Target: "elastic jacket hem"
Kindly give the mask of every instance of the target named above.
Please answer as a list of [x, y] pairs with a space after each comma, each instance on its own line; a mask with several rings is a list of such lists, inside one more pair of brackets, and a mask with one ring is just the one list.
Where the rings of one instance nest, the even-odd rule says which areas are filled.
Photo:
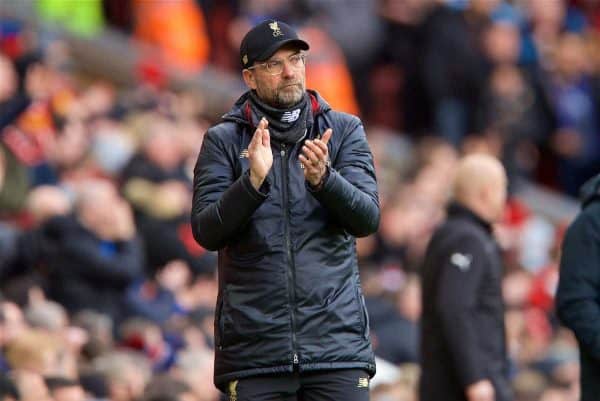
[[[280, 373], [290, 373], [294, 371], [293, 365], [278, 366], [263, 368], [257, 368], [238, 371], [221, 375], [215, 376], [215, 386], [222, 391], [226, 391], [227, 384], [233, 380], [237, 380], [249, 377], [264, 375], [270, 375]], [[356, 369], [363, 369], [372, 377], [375, 375], [376, 367], [374, 363], [369, 363], [354, 361], [346, 362], [333, 362], [329, 363], [325, 362], [320, 363], [302, 364], [299, 365], [299, 372], [305, 372], [323, 370]]]

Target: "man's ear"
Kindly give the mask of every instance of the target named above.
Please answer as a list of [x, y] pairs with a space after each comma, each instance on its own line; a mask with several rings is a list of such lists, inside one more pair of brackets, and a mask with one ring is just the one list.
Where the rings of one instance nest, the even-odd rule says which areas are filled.
[[246, 84], [250, 89], [255, 90], [257, 86], [256, 84], [256, 80], [254, 74], [251, 70], [245, 69], [242, 72], [243, 78]]

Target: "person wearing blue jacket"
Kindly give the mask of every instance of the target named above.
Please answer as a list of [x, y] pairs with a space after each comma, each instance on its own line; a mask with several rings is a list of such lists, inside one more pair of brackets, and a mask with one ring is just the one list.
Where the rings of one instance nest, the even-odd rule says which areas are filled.
[[581, 381], [581, 401], [590, 401], [598, 399], [600, 392], [600, 173], [583, 184], [581, 191], [582, 210], [569, 227], [563, 241], [560, 265], [559, 282], [556, 298], [556, 308], [558, 316], [562, 323], [573, 331], [580, 347]]
[[361, 289], [354, 238], [371, 234], [378, 229], [380, 212], [373, 159], [362, 123], [357, 117], [332, 110], [317, 92], [305, 88], [305, 52], [309, 47], [290, 26], [280, 21], [269, 20], [258, 24], [247, 33], [240, 46], [243, 78], [249, 88], [220, 122], [206, 132], [194, 172], [194, 190], [191, 220], [195, 238], [205, 249], [219, 251], [218, 273], [219, 287], [215, 320], [215, 384], [233, 400], [368, 400], [369, 379], [375, 374], [375, 362], [369, 338], [368, 316]]

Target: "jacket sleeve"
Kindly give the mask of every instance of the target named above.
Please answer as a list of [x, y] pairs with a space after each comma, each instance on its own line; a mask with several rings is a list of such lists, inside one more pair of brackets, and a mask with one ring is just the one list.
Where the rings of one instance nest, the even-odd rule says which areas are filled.
[[380, 212], [375, 172], [373, 159], [362, 123], [354, 117], [347, 132], [342, 140], [339, 150], [329, 169], [327, 178], [320, 190], [315, 191], [307, 184], [309, 190], [317, 200], [321, 202], [334, 217], [339, 225], [351, 234], [357, 237], [367, 236], [375, 232], [378, 228], [380, 217]]
[[562, 247], [562, 255], [560, 265], [560, 276], [556, 299], [557, 312], [561, 321], [574, 332], [582, 348], [594, 358], [600, 361], [600, 305], [598, 300], [600, 295], [600, 222], [591, 213], [600, 209], [592, 206], [584, 211], [573, 223], [567, 232]]
[[482, 242], [472, 235], [460, 235], [448, 244], [447, 252], [443, 252], [445, 260], [439, 261], [442, 265], [437, 289], [438, 293], [436, 309], [439, 314], [443, 338], [447, 341], [448, 349], [454, 362], [453, 367], [462, 386], [465, 387], [485, 378], [486, 367], [480, 356], [478, 336], [483, 334], [477, 332], [475, 321], [477, 303], [479, 288], [485, 278], [488, 268], [488, 259]]
[[205, 248], [212, 251], [223, 248], [235, 233], [245, 225], [252, 215], [268, 196], [269, 186], [268, 178], [258, 192], [252, 185], [248, 171], [236, 179], [233, 167], [227, 154], [224, 144], [220, 141], [216, 131], [209, 130], [205, 136], [194, 170], [194, 183], [191, 222], [194, 237], [199, 244]]

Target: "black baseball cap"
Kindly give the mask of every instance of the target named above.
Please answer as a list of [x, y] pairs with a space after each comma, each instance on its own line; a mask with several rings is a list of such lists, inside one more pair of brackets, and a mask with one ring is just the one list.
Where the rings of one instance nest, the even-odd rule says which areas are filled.
[[262, 61], [267, 59], [275, 53], [280, 48], [284, 45], [291, 43], [296, 44], [300, 49], [305, 50], [310, 49], [308, 43], [300, 39], [295, 31], [287, 24], [283, 22], [274, 20], [266, 20], [252, 28], [244, 37], [240, 46], [240, 55], [243, 68], [251, 67], [255, 61]]

